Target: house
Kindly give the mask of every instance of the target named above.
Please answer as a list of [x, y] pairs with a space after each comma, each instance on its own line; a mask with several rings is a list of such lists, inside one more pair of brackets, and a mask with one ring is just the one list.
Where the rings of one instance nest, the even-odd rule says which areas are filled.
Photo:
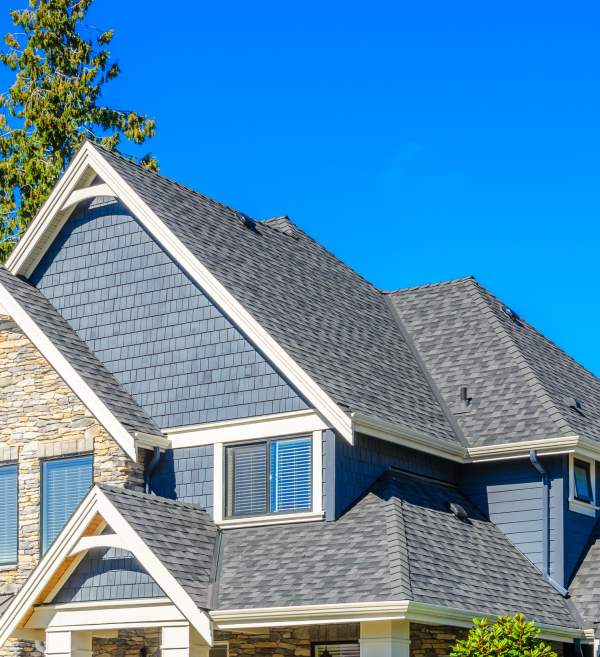
[[537, 622], [560, 655], [595, 655], [600, 617], [599, 540], [600, 381], [471, 278], [391, 292], [379, 291], [283, 216], [261, 222], [87, 142], [79, 151], [0, 274], [0, 643], [3, 655], [69, 657], [193, 657], [441, 657], [477, 616], [522, 612]]

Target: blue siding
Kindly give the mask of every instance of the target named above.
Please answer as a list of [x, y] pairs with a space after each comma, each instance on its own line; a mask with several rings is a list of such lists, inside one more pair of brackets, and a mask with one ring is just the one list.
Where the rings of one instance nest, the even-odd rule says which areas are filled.
[[160, 496], [194, 504], [204, 508], [211, 514], [213, 509], [213, 445], [169, 450], [165, 452], [152, 476], [151, 485], [151, 491]]
[[374, 438], [357, 434], [353, 446], [338, 436], [335, 441], [335, 512], [336, 518], [370, 487], [372, 483], [392, 465], [413, 473], [448, 481], [455, 481], [455, 463]]
[[[516, 461], [497, 462], [466, 466], [461, 469], [459, 484], [464, 491], [495, 524], [504, 532], [511, 542], [541, 570], [543, 566], [543, 486], [539, 475], [526, 458]], [[558, 583], [564, 584], [563, 478], [562, 457], [541, 457], [541, 461], [550, 476], [550, 574]]]
[[305, 409], [307, 405], [239, 331], [175, 263], [121, 204], [111, 200], [96, 199], [90, 204], [83, 204], [66, 224], [32, 275], [32, 281], [48, 298], [108, 369], [161, 428], [256, 416]]
[[[569, 490], [569, 481], [568, 456], [564, 456], [563, 466], [565, 474], [564, 481], [565, 534], [566, 538], [565, 555], [565, 581], [568, 583], [574, 575], [577, 567], [586, 547], [592, 531], [598, 519], [569, 510], [569, 504], [568, 500]], [[598, 475], [600, 472], [599, 465], [597, 462], [596, 467], [596, 500], [600, 499], [600, 484]]]
[[65, 584], [55, 597], [53, 603], [60, 603], [160, 597], [166, 597], [162, 590], [130, 552], [114, 548], [96, 548], [89, 551], [71, 575]]

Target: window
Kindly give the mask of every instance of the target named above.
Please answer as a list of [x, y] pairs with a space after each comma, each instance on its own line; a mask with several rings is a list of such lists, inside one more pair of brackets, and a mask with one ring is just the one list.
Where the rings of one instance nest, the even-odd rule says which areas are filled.
[[576, 500], [587, 502], [592, 502], [593, 500], [592, 484], [591, 479], [591, 467], [589, 462], [579, 460], [575, 458], [573, 467], [574, 485], [574, 496]]
[[360, 647], [358, 642], [331, 642], [327, 643], [312, 643], [312, 657], [360, 657]]
[[42, 463], [42, 551], [45, 552], [60, 532], [92, 485], [93, 476], [92, 465], [92, 455], [74, 458], [51, 460]]
[[274, 440], [227, 447], [225, 460], [226, 474], [226, 516], [233, 517], [304, 511], [310, 511], [312, 506], [312, 440], [308, 437]]
[[16, 465], [0, 466], [0, 565], [16, 564], [17, 560], [18, 540], [18, 468]]

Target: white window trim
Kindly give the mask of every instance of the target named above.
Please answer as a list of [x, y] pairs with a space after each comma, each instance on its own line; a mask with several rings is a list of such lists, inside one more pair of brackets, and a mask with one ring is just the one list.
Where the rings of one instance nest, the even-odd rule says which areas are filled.
[[[282, 524], [316, 521], [323, 519], [323, 501], [322, 454], [323, 430], [312, 431], [312, 510], [307, 512], [298, 512], [278, 514], [270, 514], [258, 516], [239, 518], [224, 518], [225, 492], [225, 446], [236, 442], [236, 440], [215, 443], [213, 456], [214, 468], [213, 497], [213, 521], [222, 528], [235, 528]], [[284, 438], [287, 436], [277, 436], [277, 438]]]
[[[595, 460], [584, 457], [578, 454], [569, 453], [569, 495], [568, 499], [569, 505], [569, 510], [578, 513], [594, 517], [599, 508], [596, 504], [596, 473]], [[590, 464], [590, 479], [592, 494], [592, 498], [591, 502], [586, 502], [575, 498], [575, 484], [574, 467], [575, 459]]]

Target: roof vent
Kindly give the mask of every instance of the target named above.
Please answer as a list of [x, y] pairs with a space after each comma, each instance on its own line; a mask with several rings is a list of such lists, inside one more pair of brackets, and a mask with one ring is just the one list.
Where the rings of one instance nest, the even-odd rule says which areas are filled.
[[238, 212], [237, 214], [241, 221], [244, 226], [252, 230], [256, 230], [256, 220], [255, 220], [247, 215]]
[[569, 407], [581, 413], [583, 412], [583, 405], [582, 401], [576, 398], [572, 397], [564, 397], [564, 403]]
[[456, 517], [462, 521], [466, 521], [468, 517], [466, 510], [459, 504], [455, 502], [448, 502], [447, 505], [449, 509]]
[[511, 319], [516, 322], [520, 321], [519, 320], [519, 317], [516, 312], [509, 307], [505, 305], [502, 306], [502, 311]]

